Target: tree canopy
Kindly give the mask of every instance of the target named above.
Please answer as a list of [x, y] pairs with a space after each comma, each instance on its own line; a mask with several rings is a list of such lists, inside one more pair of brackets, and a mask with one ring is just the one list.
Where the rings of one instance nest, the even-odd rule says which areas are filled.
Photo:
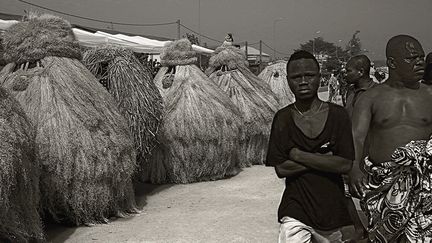
[[338, 46], [333, 43], [326, 41], [321, 37], [315, 37], [315, 38], [304, 43], [300, 44], [300, 48], [296, 50], [304, 50], [308, 51], [316, 56], [321, 66], [324, 73], [337, 72], [341, 68], [341, 64], [348, 59], [348, 55], [347, 51], [342, 48], [343, 47]]
[[363, 53], [361, 44], [360, 39], [358, 36], [358, 35], [360, 32], [358, 29], [353, 35], [351, 39], [348, 43], [346, 47], [346, 51], [347, 50], [350, 57], [362, 54]]
[[317, 37], [304, 43], [300, 44], [300, 48], [296, 50], [306, 50], [315, 55], [320, 63], [324, 75], [326, 73], [339, 72], [343, 63], [346, 63], [347, 60], [353, 56], [363, 54], [362, 45], [360, 39], [357, 35], [361, 32], [357, 30], [349, 41], [344, 48], [333, 43], [324, 40], [323, 37]]

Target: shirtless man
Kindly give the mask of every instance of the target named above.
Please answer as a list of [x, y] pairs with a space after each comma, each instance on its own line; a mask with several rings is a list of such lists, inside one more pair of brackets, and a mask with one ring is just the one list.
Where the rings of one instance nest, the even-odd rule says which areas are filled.
[[[424, 72], [424, 52], [422, 46], [415, 38], [405, 35], [398, 35], [388, 41], [386, 49], [387, 64], [389, 68], [389, 77], [387, 81], [364, 92], [355, 105], [352, 120], [354, 145], [356, 153], [352, 170], [350, 174], [351, 194], [362, 199], [369, 219], [369, 238], [371, 242], [402, 242], [408, 238], [406, 232], [407, 216], [412, 214], [401, 214], [395, 209], [389, 206], [391, 202], [380, 199], [392, 196], [371, 188], [372, 183], [385, 184], [385, 179], [393, 179], [394, 174], [385, 174], [398, 167], [389, 167], [392, 156], [396, 148], [404, 146], [413, 140], [428, 140], [432, 132], [432, 87], [421, 83]], [[362, 159], [364, 152], [364, 144], [367, 134], [369, 138], [369, 146], [365, 152], [367, 156], [363, 163]], [[402, 195], [407, 189], [402, 186], [398, 190], [393, 192], [402, 194], [398, 200], [411, 199]], [[379, 217], [386, 212], [394, 212], [393, 218]], [[383, 193], [382, 197], [376, 197], [372, 200], [373, 193]], [[363, 166], [368, 174], [367, 180], [361, 170]], [[378, 181], [375, 176], [379, 176], [377, 172], [382, 172]], [[377, 204], [374, 200], [379, 198], [381, 204]], [[396, 203], [401, 207], [406, 204]], [[410, 204], [409, 200], [402, 202]]]
[[352, 116], [353, 109], [356, 102], [359, 98], [367, 89], [372, 88], [375, 84], [370, 77], [370, 71], [371, 63], [369, 59], [366, 55], [359, 55], [353, 57], [347, 62], [346, 67], [346, 82], [352, 86], [348, 89], [345, 108], [346, 108], [351, 118]]
[[298, 51], [291, 56], [287, 64], [287, 75], [288, 83], [296, 98], [296, 102], [278, 111], [275, 116], [273, 121], [266, 162], [266, 166], [274, 166], [278, 178], [285, 178], [286, 185], [278, 211], [278, 219], [281, 224], [279, 242], [342, 242], [342, 227], [352, 225], [346, 206], [346, 200], [343, 193], [343, 186], [341, 174], [346, 173], [350, 170], [354, 156], [354, 150], [351, 131], [351, 123], [347, 113], [342, 106], [320, 100], [317, 93], [320, 80], [319, 64], [313, 55], [305, 51]]
[[[375, 84], [370, 77], [371, 62], [369, 58], [365, 55], [357, 55], [348, 60], [346, 67], [346, 81], [350, 86], [347, 92], [346, 104], [345, 107], [351, 119], [352, 118], [353, 110], [355, 104], [362, 94], [367, 90], [375, 86]], [[356, 208], [348, 191], [348, 185], [346, 185], [347, 206], [355, 227], [357, 234], [362, 237], [366, 236], [366, 231], [360, 219]], [[344, 177], [345, 181], [347, 181], [346, 177]]]

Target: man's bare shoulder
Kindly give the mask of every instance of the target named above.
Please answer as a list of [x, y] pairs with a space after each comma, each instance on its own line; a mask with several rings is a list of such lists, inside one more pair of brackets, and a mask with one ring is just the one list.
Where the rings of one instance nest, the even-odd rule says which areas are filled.
[[423, 83], [420, 83], [420, 89], [424, 90], [428, 93], [432, 95], [432, 85], [428, 85]]
[[391, 90], [389, 86], [384, 83], [380, 84], [377, 84], [372, 87], [368, 89], [362, 94], [361, 99], [373, 99], [379, 95], [383, 95], [383, 94], [391, 92]]
[[387, 83], [381, 83], [383, 84], [378, 84], [371, 88], [365, 91], [359, 99], [358, 103], [362, 103], [363, 105], [376, 103], [387, 102], [395, 99], [402, 94], [402, 90], [405, 97], [412, 96], [426, 98], [430, 97], [432, 100], [432, 86], [427, 85], [420, 83], [420, 89], [407, 89], [403, 90], [395, 88], [391, 86]]

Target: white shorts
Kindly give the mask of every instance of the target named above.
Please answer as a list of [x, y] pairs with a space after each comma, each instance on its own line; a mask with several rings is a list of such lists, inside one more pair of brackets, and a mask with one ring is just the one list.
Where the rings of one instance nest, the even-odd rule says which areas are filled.
[[287, 216], [282, 218], [280, 227], [279, 238], [278, 242], [281, 243], [333, 243], [342, 242], [342, 234], [340, 229], [329, 231], [323, 231], [315, 230], [311, 227], [306, 225], [299, 221], [293, 218]]

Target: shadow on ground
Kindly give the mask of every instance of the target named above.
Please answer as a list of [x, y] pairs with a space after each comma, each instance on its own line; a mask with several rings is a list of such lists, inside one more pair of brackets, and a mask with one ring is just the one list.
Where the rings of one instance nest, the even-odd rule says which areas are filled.
[[147, 197], [158, 193], [173, 186], [173, 184], [168, 184], [158, 185], [147, 183], [136, 182], [137, 183], [134, 183], [135, 192], [135, 196], [137, 205], [141, 210], [147, 203]]
[[[51, 219], [44, 219], [44, 223], [47, 242], [54, 243], [58, 243], [65, 242], [75, 232], [78, 227], [74, 226], [69, 226], [56, 223]], [[146, 183], [137, 182], [134, 183], [135, 193], [136, 202], [139, 209], [142, 209], [147, 203], [147, 197], [158, 193], [174, 185], [171, 184], [161, 185], [157, 185]], [[126, 221], [130, 220], [133, 216], [132, 217], [122, 218], [111, 218], [110, 220], [111, 222], [119, 220]], [[89, 227], [87, 226], [80, 226], [83, 227]]]

